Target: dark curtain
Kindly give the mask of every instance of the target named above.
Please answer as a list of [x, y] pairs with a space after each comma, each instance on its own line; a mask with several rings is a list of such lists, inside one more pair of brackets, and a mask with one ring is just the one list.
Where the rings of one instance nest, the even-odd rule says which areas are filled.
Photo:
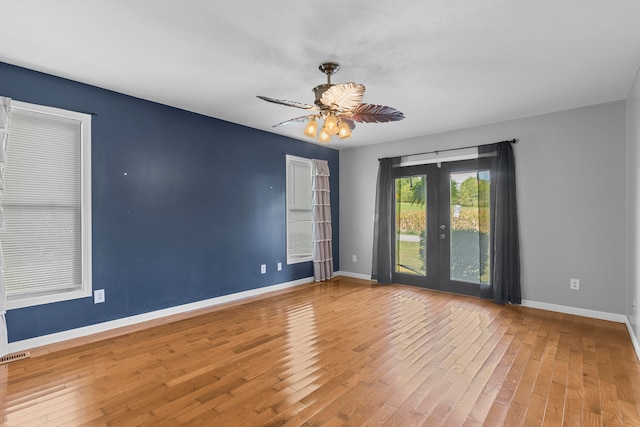
[[490, 204], [491, 217], [490, 222], [490, 240], [491, 244], [490, 259], [492, 269], [491, 280], [491, 286], [482, 286], [482, 296], [491, 299], [500, 304], [508, 303], [521, 304], [520, 269], [519, 235], [516, 193], [515, 164], [512, 146], [510, 141], [478, 146], [479, 158], [480, 162], [487, 165], [491, 175]]
[[393, 253], [394, 213], [395, 194], [394, 175], [393, 169], [400, 164], [400, 158], [385, 158], [379, 160], [379, 168], [377, 181], [374, 224], [374, 237], [372, 267], [372, 280], [376, 280], [382, 284], [391, 284], [394, 258]]
[[[478, 247], [478, 263], [479, 281], [481, 296], [489, 295], [492, 298], [491, 283], [492, 262], [491, 253], [491, 240], [490, 233], [492, 229], [491, 224], [491, 216], [485, 213], [490, 212], [491, 201], [490, 197], [491, 193], [491, 174], [489, 165], [484, 163], [481, 157], [478, 162], [477, 187], [478, 200], [476, 213], [478, 220], [478, 237], [477, 241]], [[488, 158], [484, 161], [489, 163]]]

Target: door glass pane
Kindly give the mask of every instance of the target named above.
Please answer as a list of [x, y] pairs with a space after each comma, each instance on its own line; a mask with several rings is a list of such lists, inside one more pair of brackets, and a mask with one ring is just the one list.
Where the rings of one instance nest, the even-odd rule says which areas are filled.
[[418, 175], [396, 179], [396, 234], [395, 272], [399, 273], [426, 276], [426, 225], [427, 221], [426, 210], [427, 195], [426, 190], [426, 175]]
[[450, 279], [460, 281], [481, 284], [490, 284], [490, 247], [489, 236], [490, 218], [489, 214], [490, 178], [489, 171], [471, 171], [450, 173]]

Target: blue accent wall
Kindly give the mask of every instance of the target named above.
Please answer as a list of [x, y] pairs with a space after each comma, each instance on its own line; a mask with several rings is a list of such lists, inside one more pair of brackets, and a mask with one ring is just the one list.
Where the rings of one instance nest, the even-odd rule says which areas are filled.
[[[329, 160], [333, 229], [333, 251], [335, 270], [339, 270], [338, 238], [339, 234], [339, 151], [268, 133], [88, 85], [7, 64], [0, 62], [0, 94], [21, 101], [83, 112], [97, 112], [92, 121], [92, 157], [93, 289], [105, 289], [106, 303], [96, 304], [89, 298], [11, 310], [7, 314], [9, 342], [17, 341], [206, 299], [313, 276], [312, 262], [286, 265], [285, 204], [285, 153], [303, 157]], [[267, 274], [259, 274], [262, 263], [268, 266]], [[283, 272], [276, 271], [276, 262], [283, 262]]]

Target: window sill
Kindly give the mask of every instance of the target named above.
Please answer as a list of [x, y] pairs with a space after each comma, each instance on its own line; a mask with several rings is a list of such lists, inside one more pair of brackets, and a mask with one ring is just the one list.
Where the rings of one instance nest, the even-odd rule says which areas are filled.
[[18, 297], [8, 297], [6, 306], [7, 310], [23, 308], [70, 300], [91, 297], [92, 295], [91, 290], [86, 290], [73, 290], [65, 292], [59, 292]]

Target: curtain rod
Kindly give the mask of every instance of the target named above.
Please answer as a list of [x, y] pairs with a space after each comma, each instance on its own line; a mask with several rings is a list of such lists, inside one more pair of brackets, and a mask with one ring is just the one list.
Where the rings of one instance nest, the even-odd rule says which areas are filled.
[[[440, 152], [445, 152], [461, 150], [480, 147], [478, 146], [490, 145], [503, 142], [508, 142], [513, 144], [517, 144], [518, 140], [514, 138], [510, 140], [501, 141], [494, 143], [483, 144], [463, 147], [453, 148], [450, 149], [436, 150], [425, 152], [409, 154], [395, 157], [405, 157], [422, 155], [429, 154], [434, 154], [434, 152], [437, 156]], [[378, 158], [379, 161], [383, 159], [387, 159], [390, 157], [386, 157], [382, 158]]]

